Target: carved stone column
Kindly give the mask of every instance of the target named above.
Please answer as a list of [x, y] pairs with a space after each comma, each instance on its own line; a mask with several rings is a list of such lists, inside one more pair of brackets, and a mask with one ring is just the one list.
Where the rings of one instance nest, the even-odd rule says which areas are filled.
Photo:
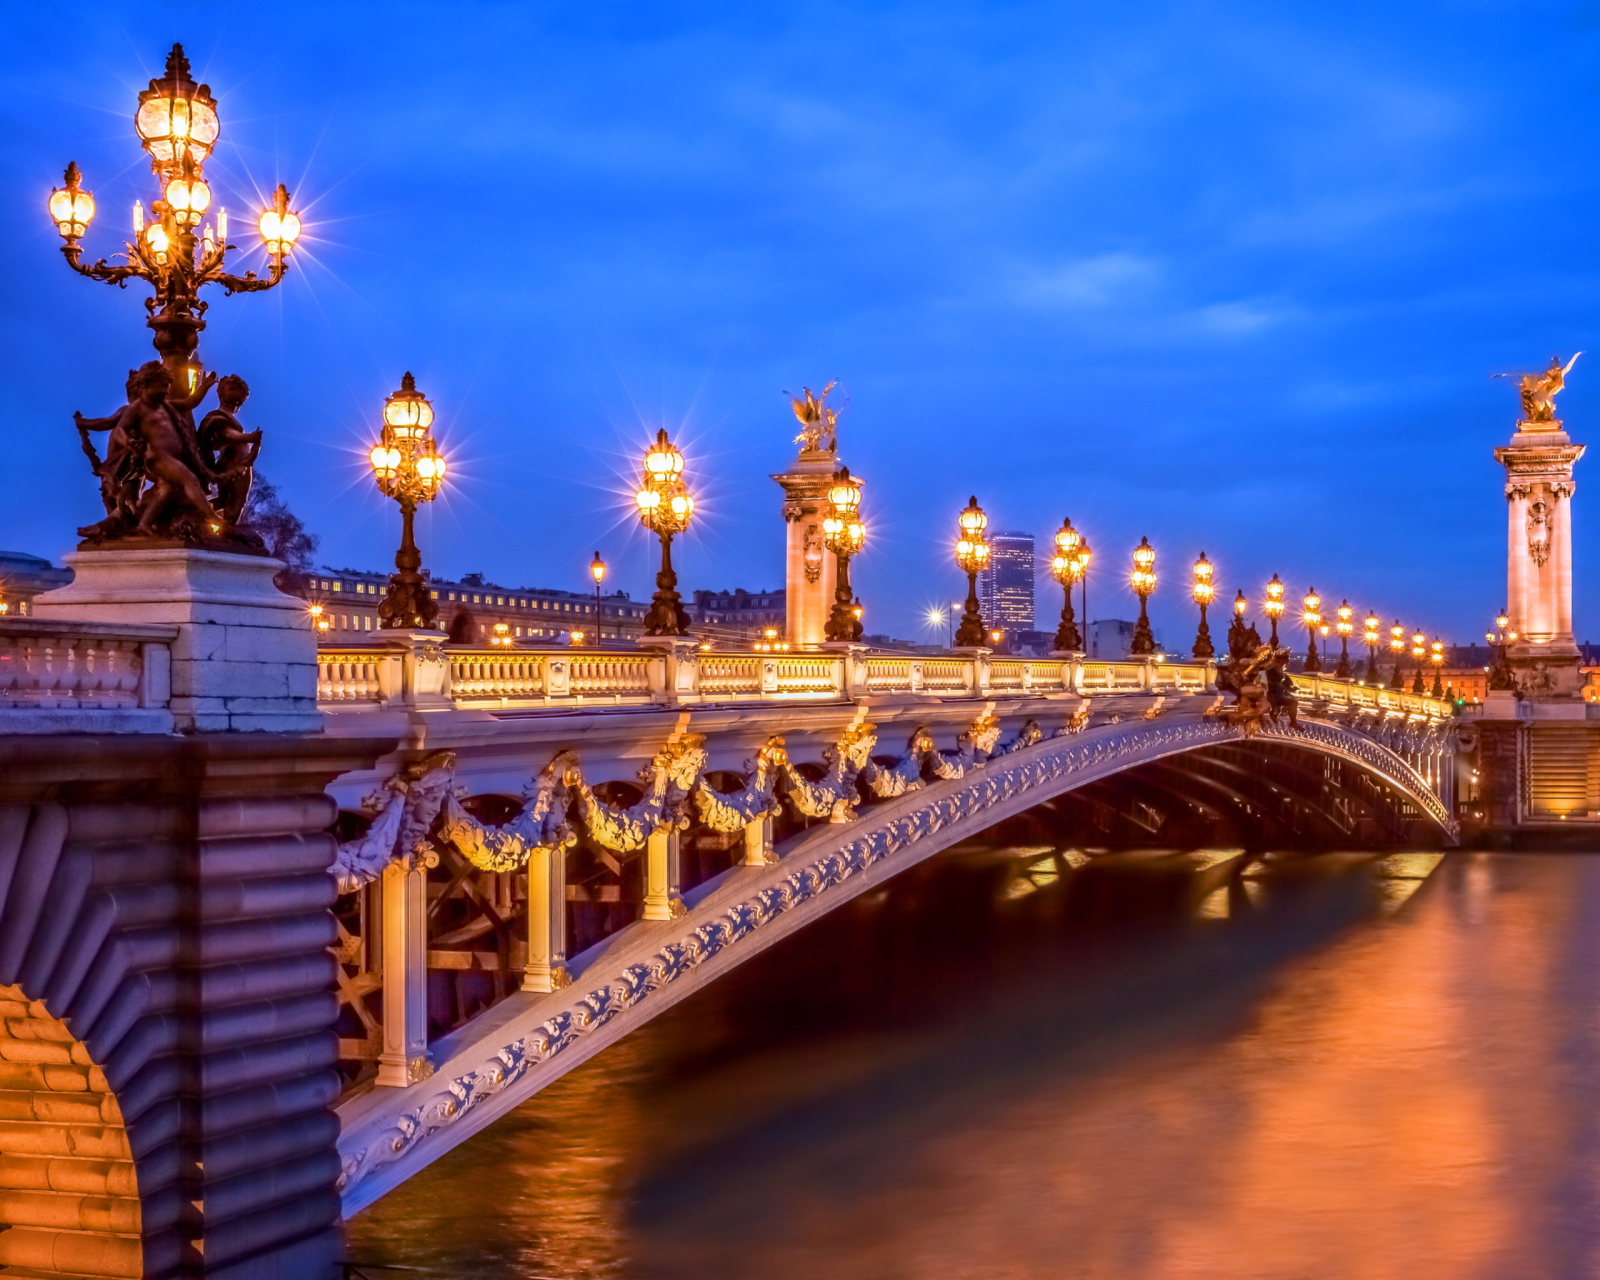
[[770, 815], [765, 815], [749, 823], [744, 829], [744, 849], [743, 866], [763, 866], [775, 861], [772, 850], [772, 820]]
[[824, 549], [823, 522], [829, 511], [828, 491], [840, 463], [833, 450], [803, 450], [787, 472], [772, 477], [784, 490], [783, 512], [787, 530], [786, 569], [786, 640], [796, 648], [813, 648], [824, 643], [826, 625], [833, 603], [836, 581], [836, 559]]
[[382, 1044], [376, 1080], [378, 1086], [403, 1087], [427, 1077], [432, 1069], [427, 1054], [427, 998], [426, 870], [420, 861], [398, 860], [385, 867], [381, 883], [383, 1005]]
[[1582, 680], [1572, 624], [1571, 503], [1574, 491], [1573, 467], [1586, 448], [1572, 443], [1559, 420], [1544, 422], [1521, 421], [1509, 444], [1494, 450], [1507, 472], [1508, 525], [1507, 608], [1517, 639], [1508, 646], [1507, 659], [1519, 684], [1540, 701], [1578, 700]]
[[528, 958], [525, 968], [522, 989], [529, 992], [548, 992], [567, 986], [566, 951], [565, 850], [539, 846], [534, 849], [528, 864]]
[[645, 890], [642, 918], [646, 920], [668, 920], [681, 913], [681, 905], [678, 898], [680, 879], [679, 870], [679, 836], [676, 830], [658, 828], [649, 835], [646, 849]]

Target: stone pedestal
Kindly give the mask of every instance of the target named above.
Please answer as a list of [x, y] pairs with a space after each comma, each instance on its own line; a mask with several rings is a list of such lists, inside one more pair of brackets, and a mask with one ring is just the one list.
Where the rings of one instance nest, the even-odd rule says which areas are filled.
[[379, 632], [379, 643], [386, 654], [379, 664], [380, 692], [386, 706], [400, 706], [438, 710], [452, 709], [450, 661], [444, 649], [449, 637], [443, 631], [398, 629]]
[[827, 623], [833, 605], [836, 582], [836, 558], [825, 549], [823, 525], [830, 508], [828, 492], [840, 463], [834, 451], [803, 450], [787, 472], [772, 477], [784, 490], [783, 512], [787, 529], [786, 568], [786, 639], [794, 648], [814, 648], [824, 643]]
[[672, 636], [640, 636], [636, 642], [641, 650], [659, 655], [658, 661], [651, 661], [648, 678], [654, 700], [663, 705], [676, 705], [683, 700], [698, 700], [699, 654], [698, 643], [690, 637]]
[[178, 629], [171, 647], [171, 712], [179, 732], [248, 731], [318, 731], [322, 725], [316, 705], [317, 678], [316, 641], [302, 601], [278, 591], [272, 579], [283, 563], [270, 558], [182, 548], [81, 551], [64, 558], [76, 575], [70, 585], [36, 596], [31, 611], [41, 620], [170, 625]]
[[1495, 449], [1495, 458], [1506, 467], [1508, 511], [1507, 609], [1516, 639], [1508, 645], [1507, 659], [1519, 686], [1537, 701], [1579, 700], [1583, 682], [1572, 622], [1571, 500], [1574, 492], [1573, 465], [1584, 454], [1584, 446], [1573, 444], [1559, 422], [1522, 422], [1507, 446]]

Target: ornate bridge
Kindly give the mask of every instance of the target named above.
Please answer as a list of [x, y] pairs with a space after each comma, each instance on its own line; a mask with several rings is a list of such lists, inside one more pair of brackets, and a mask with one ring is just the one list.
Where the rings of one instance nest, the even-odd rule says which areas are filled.
[[389, 650], [325, 649], [318, 657], [331, 734], [396, 735], [407, 747], [334, 785], [347, 837], [339, 849], [342, 1042], [341, 1187], [346, 1214], [356, 1211], [577, 1064], [724, 970], [904, 868], [999, 823], [1025, 821], [1051, 840], [1084, 842], [1454, 841], [1455, 756], [1447, 703], [1322, 677], [1295, 676], [1304, 719], [1250, 735], [1228, 721], [1208, 663], [888, 657], [855, 649], [812, 654], [682, 654], [675, 660], [645, 653], [452, 651], [398, 641]]
[[[1443, 701], [1316, 676], [1294, 676], [1302, 720], [1250, 732], [1229, 721], [1210, 663], [995, 659], [982, 653], [916, 658], [843, 648], [793, 654], [467, 649], [404, 632], [364, 648], [305, 649], [282, 678], [321, 696], [276, 703], [316, 733], [170, 733], [198, 713], [196, 649], [245, 653], [263, 634], [214, 602], [200, 619], [105, 624], [38, 618], [8, 624], [0, 638], [0, 999], [9, 1002], [1, 1048], [2, 1261], [44, 1274], [315, 1274], [335, 1256], [337, 1215], [353, 1213], [586, 1058], [735, 964], [907, 866], [990, 827], [1058, 845], [1453, 841], [1457, 735]], [[264, 708], [241, 697], [225, 709], [246, 724]]]

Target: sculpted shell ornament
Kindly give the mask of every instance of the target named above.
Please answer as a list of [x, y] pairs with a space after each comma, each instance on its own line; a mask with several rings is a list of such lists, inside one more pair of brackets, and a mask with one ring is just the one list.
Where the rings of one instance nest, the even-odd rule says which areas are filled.
[[[1132, 722], [1115, 734], [1091, 743], [1057, 737], [997, 758], [988, 767], [915, 811], [860, 820], [860, 829], [839, 847], [787, 872], [778, 883], [764, 888], [593, 990], [525, 1035], [501, 1046], [477, 1067], [444, 1080], [435, 1077], [434, 1092], [392, 1121], [389, 1127], [344, 1154], [339, 1185], [346, 1192], [380, 1168], [399, 1159], [429, 1135], [451, 1125], [597, 1029], [775, 919], [959, 820], [980, 814], [1009, 797], [1048, 787], [1064, 776], [1117, 758], [1149, 754], [1153, 748], [1181, 749], [1243, 737], [1241, 729], [1212, 719], [1172, 722]], [[1256, 735], [1258, 740], [1315, 741], [1357, 758], [1398, 782], [1448, 831], [1457, 826], [1415, 769], [1360, 734], [1305, 720], [1299, 729], [1271, 728]]]

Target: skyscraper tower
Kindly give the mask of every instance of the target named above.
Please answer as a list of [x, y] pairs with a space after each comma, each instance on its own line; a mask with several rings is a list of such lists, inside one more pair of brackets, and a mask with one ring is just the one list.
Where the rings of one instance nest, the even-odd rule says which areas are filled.
[[983, 615], [989, 626], [1012, 633], [1035, 630], [1035, 538], [1030, 532], [1002, 532], [990, 535], [991, 553], [989, 567], [979, 575], [978, 585]]

